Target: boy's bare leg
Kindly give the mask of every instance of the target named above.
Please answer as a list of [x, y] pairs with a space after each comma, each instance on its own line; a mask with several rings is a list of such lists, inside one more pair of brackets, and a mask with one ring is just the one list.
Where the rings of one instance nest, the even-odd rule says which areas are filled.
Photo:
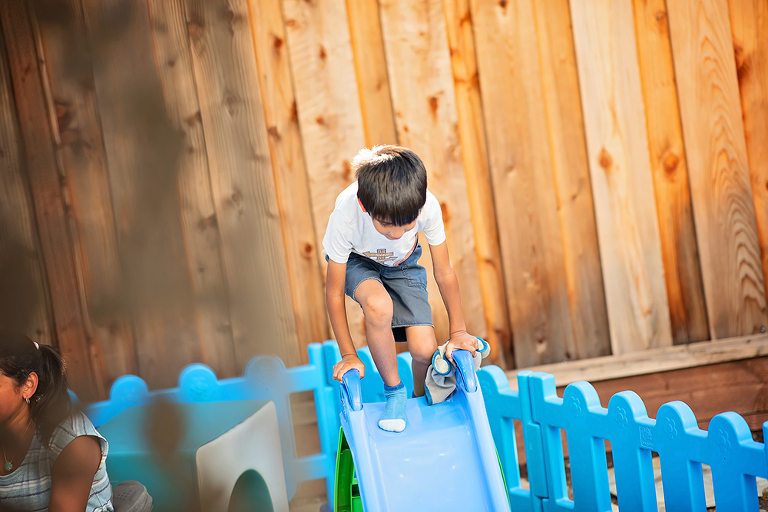
[[386, 399], [386, 405], [378, 423], [379, 428], [392, 432], [402, 432], [406, 426], [406, 406], [407, 396], [405, 386], [400, 380], [397, 367], [397, 361], [394, 337], [391, 328], [393, 309], [392, 299], [380, 282], [374, 279], [368, 279], [359, 284], [355, 294], [357, 301], [362, 305], [365, 317], [367, 342], [375, 363], [384, 382], [384, 392]]
[[434, 353], [437, 349], [437, 344], [433, 326], [424, 325], [426, 326], [412, 326], [406, 328], [406, 336], [408, 341], [408, 345], [412, 358], [413, 384], [414, 396], [419, 397], [425, 394], [424, 388], [428, 368], [431, 363], [431, 359]]
[[361, 304], [364, 313], [367, 343], [385, 385], [390, 386], [396, 386], [400, 381], [397, 365], [397, 356], [394, 338], [391, 327], [393, 310], [392, 299], [382, 284], [377, 279], [368, 279], [359, 284], [355, 292], [355, 298]]

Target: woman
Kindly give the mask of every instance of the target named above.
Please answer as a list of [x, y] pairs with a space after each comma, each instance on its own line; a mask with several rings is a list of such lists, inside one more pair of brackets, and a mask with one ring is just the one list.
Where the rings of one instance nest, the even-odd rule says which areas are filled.
[[72, 410], [64, 364], [58, 351], [50, 346], [35, 343], [24, 335], [0, 331], [0, 454], [3, 458], [0, 462], [0, 509], [23, 511], [49, 510], [53, 512], [113, 512], [111, 487], [105, 468], [108, 444], [84, 414]]

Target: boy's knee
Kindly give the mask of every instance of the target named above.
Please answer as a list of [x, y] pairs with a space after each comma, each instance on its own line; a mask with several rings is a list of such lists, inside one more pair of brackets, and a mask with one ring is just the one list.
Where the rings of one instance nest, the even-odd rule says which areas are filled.
[[431, 343], [426, 339], [423, 343], [413, 344], [413, 347], [409, 347], [409, 351], [413, 360], [421, 364], [427, 365], [431, 364], [432, 356], [437, 348], [435, 343]]
[[391, 298], [386, 294], [368, 296], [362, 305], [366, 320], [376, 323], [391, 323], [393, 312], [393, 306]]

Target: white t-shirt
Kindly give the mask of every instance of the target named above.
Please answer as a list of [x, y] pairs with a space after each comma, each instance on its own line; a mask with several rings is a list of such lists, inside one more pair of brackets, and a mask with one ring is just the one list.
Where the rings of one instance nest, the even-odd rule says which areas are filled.
[[438, 201], [432, 193], [427, 191], [426, 202], [419, 213], [414, 228], [408, 231], [399, 240], [390, 240], [376, 230], [370, 215], [362, 210], [357, 198], [358, 183], [354, 182], [337, 197], [334, 210], [331, 214], [323, 241], [324, 252], [333, 262], [346, 263], [351, 252], [370, 258], [383, 265], [393, 267], [405, 261], [415, 248], [419, 232], [423, 231], [429, 245], [439, 245], [445, 241], [445, 233], [441, 209]]

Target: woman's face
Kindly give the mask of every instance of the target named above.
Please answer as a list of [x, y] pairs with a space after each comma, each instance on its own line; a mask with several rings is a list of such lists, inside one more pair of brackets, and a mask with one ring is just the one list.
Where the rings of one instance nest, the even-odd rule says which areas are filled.
[[23, 387], [18, 387], [14, 380], [0, 372], [0, 424], [5, 424], [20, 413], [26, 405], [23, 393], [28, 392], [26, 383]]

